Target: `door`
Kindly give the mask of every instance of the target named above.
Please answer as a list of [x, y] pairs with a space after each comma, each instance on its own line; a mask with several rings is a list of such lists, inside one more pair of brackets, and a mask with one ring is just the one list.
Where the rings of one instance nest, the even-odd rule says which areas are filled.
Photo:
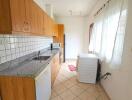
[[44, 71], [39, 74], [41, 75], [39, 75], [35, 78], [36, 90], [36, 100], [49, 100], [50, 99], [51, 91], [51, 64], [50, 64], [48, 65], [47, 66], [45, 70], [44, 68]]

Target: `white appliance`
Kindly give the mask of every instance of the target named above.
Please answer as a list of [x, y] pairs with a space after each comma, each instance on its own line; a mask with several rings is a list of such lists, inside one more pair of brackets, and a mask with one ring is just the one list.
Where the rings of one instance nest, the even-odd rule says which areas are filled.
[[36, 82], [35, 80], [36, 88], [36, 100], [49, 100], [51, 95], [51, 65], [50, 64], [48, 65], [47, 66], [44, 70], [45, 71], [43, 71], [35, 78]]
[[77, 77], [80, 82], [88, 83], [92, 83], [95, 84], [96, 83], [97, 71], [98, 57], [96, 55], [92, 54], [81, 54], [78, 56], [77, 67]]

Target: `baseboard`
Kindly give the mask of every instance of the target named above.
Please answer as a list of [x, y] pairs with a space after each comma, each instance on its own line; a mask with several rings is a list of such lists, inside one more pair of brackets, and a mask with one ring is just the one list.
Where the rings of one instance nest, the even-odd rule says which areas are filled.
[[108, 98], [110, 100], [111, 100], [109, 96], [105, 90], [101, 83], [99, 83], [99, 84]]

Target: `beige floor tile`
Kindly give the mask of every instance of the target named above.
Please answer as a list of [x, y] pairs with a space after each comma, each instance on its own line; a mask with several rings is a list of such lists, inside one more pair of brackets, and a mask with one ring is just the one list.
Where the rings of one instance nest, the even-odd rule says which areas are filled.
[[90, 94], [89, 92], [85, 91], [78, 97], [82, 100], [98, 100], [96, 99], [97, 97]]
[[72, 80], [68, 80], [64, 82], [64, 85], [68, 88], [70, 88], [75, 85], [75, 82], [70, 81]]
[[56, 79], [53, 86], [54, 87], [63, 83], [63, 82], [57, 79]]
[[59, 85], [58, 85], [54, 87], [53, 88], [54, 91], [59, 95], [66, 90], [68, 89], [64, 86], [66, 85], [61, 84]]
[[52, 90], [51, 94], [51, 98], [53, 98], [57, 96], [58, 96], [56, 92], [53, 90]]
[[56, 97], [49, 99], [52, 100], [62, 100], [60, 96], [56, 96]]
[[74, 76], [70, 78], [70, 81], [74, 84], [78, 84], [79, 83], [76, 76]]
[[73, 93], [69, 90], [68, 90], [64, 92], [59, 96], [64, 100], [73, 100], [75, 98], [75, 94], [74, 96]]
[[74, 86], [70, 88], [70, 89], [72, 93], [76, 96], [78, 96], [85, 90], [83, 89], [77, 85]]
[[66, 78], [64, 75], [60, 75], [56, 78], [58, 79], [56, 80], [63, 81], [67, 80], [67, 76]]
[[96, 96], [99, 94], [98, 90], [96, 90], [98, 89], [93, 86], [90, 87], [85, 90], [90, 94]]
[[82, 100], [78, 97], [76, 97], [72, 100]]
[[90, 87], [93, 85], [89, 84], [80, 82], [79, 81], [77, 85], [84, 89], [92, 88]]
[[101, 88], [99, 84], [93, 85], [95, 84], [90, 84], [80, 83], [77, 79], [76, 72], [73, 72], [69, 71], [68, 66], [69, 65], [76, 65], [76, 61], [68, 61], [65, 63], [63, 63], [58, 75], [56, 79], [53, 87], [52, 90], [51, 100], [109, 100], [107, 96], [104, 92], [102, 88]]

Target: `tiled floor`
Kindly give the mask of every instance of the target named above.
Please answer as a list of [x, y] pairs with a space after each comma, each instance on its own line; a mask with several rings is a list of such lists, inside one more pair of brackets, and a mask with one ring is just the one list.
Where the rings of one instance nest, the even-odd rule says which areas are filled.
[[70, 72], [67, 66], [70, 64], [76, 65], [76, 61], [67, 61], [66, 63], [62, 64], [61, 68], [54, 85], [52, 89], [52, 91], [51, 100], [109, 100], [102, 89], [97, 83], [96, 85], [90, 84], [86, 84], [78, 82], [77, 79], [76, 72]]

